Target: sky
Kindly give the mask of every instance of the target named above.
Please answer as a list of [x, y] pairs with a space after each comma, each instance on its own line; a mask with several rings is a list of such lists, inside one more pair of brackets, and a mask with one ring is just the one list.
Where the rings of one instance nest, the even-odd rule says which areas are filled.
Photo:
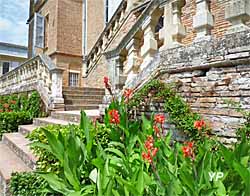
[[16, 44], [26, 46], [28, 45], [28, 26], [26, 23], [29, 13], [29, 0], [0, 0], [0, 42], [4, 42]]

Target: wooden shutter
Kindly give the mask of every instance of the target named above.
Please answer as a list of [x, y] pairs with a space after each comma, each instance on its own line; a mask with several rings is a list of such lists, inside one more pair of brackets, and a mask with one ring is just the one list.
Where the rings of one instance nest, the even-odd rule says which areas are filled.
[[41, 15], [37, 13], [35, 13], [34, 31], [35, 35], [35, 47], [42, 48], [44, 48], [44, 37], [45, 31], [44, 33], [45, 18]]

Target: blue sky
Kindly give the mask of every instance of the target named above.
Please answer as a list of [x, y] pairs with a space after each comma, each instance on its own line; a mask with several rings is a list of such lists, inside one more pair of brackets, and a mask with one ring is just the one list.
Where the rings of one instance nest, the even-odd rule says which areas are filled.
[[28, 18], [29, 10], [29, 0], [0, 0], [0, 42], [5, 42], [28, 46], [27, 45], [28, 35], [28, 25], [26, 25], [26, 22]]

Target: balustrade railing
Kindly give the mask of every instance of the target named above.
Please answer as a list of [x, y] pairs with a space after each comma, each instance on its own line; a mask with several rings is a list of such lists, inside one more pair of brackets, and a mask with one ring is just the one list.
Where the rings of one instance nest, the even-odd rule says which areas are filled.
[[64, 100], [62, 94], [62, 76], [63, 70], [55, 66], [53, 62], [45, 55], [39, 55], [35, 57], [23, 63], [23, 64], [0, 77], [0, 95], [12, 94], [16, 93], [33, 91], [34, 90], [38, 91], [48, 111], [49, 110], [64, 109]]

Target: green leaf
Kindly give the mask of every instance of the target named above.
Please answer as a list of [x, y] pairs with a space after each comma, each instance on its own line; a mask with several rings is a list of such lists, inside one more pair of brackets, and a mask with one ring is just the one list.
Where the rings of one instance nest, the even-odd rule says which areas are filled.
[[65, 162], [64, 161], [64, 147], [62, 143], [58, 140], [57, 140], [56, 136], [47, 130], [43, 128], [42, 128], [48, 140], [48, 142], [53, 154], [58, 158], [61, 163]]
[[82, 192], [80, 191], [72, 193], [71, 193], [66, 196], [84, 196], [80, 193]]
[[76, 175], [76, 173], [73, 168], [75, 166], [71, 166], [69, 162], [70, 162], [68, 158], [67, 154], [63, 157], [65, 157], [64, 162], [64, 172], [65, 176], [69, 182], [74, 188], [75, 190], [80, 191], [80, 184], [79, 180]]
[[72, 190], [69, 190], [65, 184], [63, 180], [56, 175], [51, 173], [47, 174], [40, 174], [38, 173], [40, 176], [46, 180], [51, 188], [56, 191], [63, 194], [64, 195], [66, 195], [72, 192]]
[[106, 147], [105, 152], [112, 152], [113, 153], [124, 160], [125, 160], [125, 156], [124, 155], [120, 150], [113, 148], [107, 148]]
[[143, 193], [144, 189], [144, 178], [143, 165], [142, 168], [141, 168], [139, 173], [138, 176], [137, 183], [137, 187], [136, 187], [138, 192], [141, 194]]

